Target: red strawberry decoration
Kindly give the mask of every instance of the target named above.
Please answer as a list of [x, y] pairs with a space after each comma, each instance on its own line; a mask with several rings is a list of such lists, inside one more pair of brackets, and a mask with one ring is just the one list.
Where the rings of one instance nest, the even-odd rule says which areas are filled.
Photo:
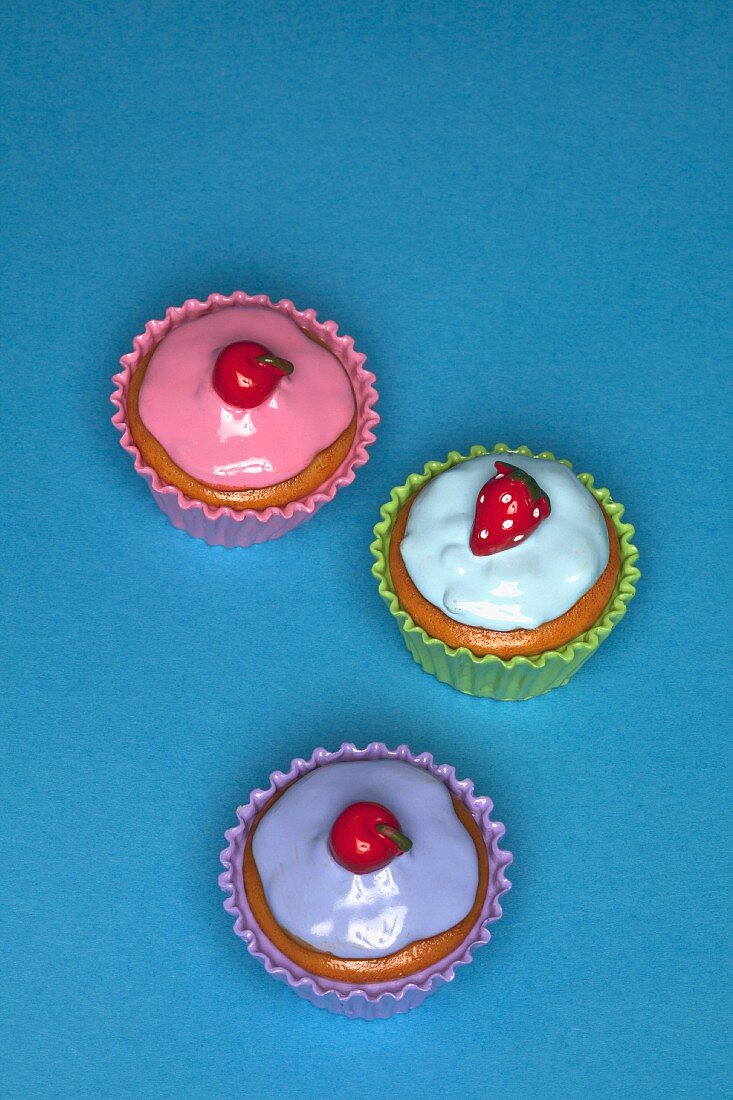
[[267, 348], [257, 342], [241, 341], [229, 345], [222, 350], [216, 361], [213, 374], [213, 384], [217, 393], [226, 403], [242, 409], [251, 409], [263, 403], [271, 394], [282, 379], [294, 371], [293, 363], [273, 355]]
[[372, 802], [357, 802], [348, 806], [339, 816], [333, 824], [330, 835], [330, 849], [337, 862], [353, 873], [363, 874], [382, 869], [395, 858], [410, 850], [413, 843], [402, 833], [398, 819], [383, 805]]
[[476, 556], [486, 556], [503, 551], [524, 541], [551, 512], [550, 500], [531, 475], [522, 469], [502, 461], [495, 461], [497, 473], [483, 486], [478, 495], [474, 522], [470, 540], [470, 548]]

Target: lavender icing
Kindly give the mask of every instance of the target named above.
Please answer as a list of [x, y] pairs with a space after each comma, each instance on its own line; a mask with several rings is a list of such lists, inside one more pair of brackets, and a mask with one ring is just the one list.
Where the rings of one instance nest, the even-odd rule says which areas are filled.
[[[270, 909], [278, 923], [293, 936], [318, 950], [345, 958], [371, 958], [386, 956], [415, 942], [447, 930], [464, 918], [474, 903], [478, 882], [478, 860], [474, 842], [456, 815], [448, 789], [439, 779], [422, 769], [400, 761], [382, 760], [334, 763], [316, 769], [296, 781], [262, 817], [253, 836], [253, 853]], [[386, 868], [369, 874], [357, 875], [340, 866], [330, 853], [328, 839], [332, 823], [344, 808], [356, 801], [380, 801], [394, 813], [413, 844], [411, 851], [394, 859]]]
[[[610, 547], [605, 519], [595, 499], [567, 466], [555, 461], [510, 453], [493, 453], [458, 464], [427, 482], [412, 506], [400, 550], [406, 568], [419, 593], [454, 620], [472, 626], [496, 630], [533, 629], [566, 613], [595, 583], [608, 565]], [[551, 500], [551, 513], [526, 540], [504, 551], [483, 557], [474, 555], [469, 544], [478, 493], [487, 480], [496, 474], [494, 462], [504, 460], [530, 473]]]

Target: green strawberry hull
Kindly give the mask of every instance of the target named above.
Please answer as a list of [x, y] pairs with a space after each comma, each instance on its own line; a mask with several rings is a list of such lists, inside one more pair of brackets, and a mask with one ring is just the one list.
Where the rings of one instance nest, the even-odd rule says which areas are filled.
[[[517, 656], [507, 661], [492, 655], [478, 657], [466, 648], [453, 649], [439, 639], [431, 637], [402, 609], [393, 590], [389, 566], [389, 545], [396, 516], [409, 498], [433, 477], [457, 464], [488, 453], [513, 453], [506, 444], [497, 444], [491, 452], [482, 446], [474, 446], [466, 456], [452, 451], [444, 462], [428, 461], [422, 474], [412, 474], [404, 484], [393, 489], [389, 500], [381, 509], [381, 518], [374, 528], [375, 539], [370, 548], [375, 560], [372, 571], [379, 583], [379, 592], [399, 627], [404, 641], [414, 660], [427, 672], [465, 694], [505, 701], [519, 701], [533, 698], [565, 685], [593, 654], [622, 618], [635, 592], [640, 573], [637, 567], [638, 551], [632, 542], [634, 527], [622, 520], [624, 506], [613, 500], [608, 489], [595, 487], [592, 475], [585, 473], [578, 475], [609, 516], [618, 536], [621, 556], [619, 574], [612, 597], [603, 613], [591, 629], [561, 648], [530, 657]], [[514, 449], [514, 453], [552, 460], [556, 457], [549, 452], [535, 453], [523, 446]]]

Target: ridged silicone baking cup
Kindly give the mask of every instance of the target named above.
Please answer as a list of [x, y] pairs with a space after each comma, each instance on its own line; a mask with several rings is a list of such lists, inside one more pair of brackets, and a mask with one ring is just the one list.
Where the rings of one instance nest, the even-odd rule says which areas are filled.
[[[244, 547], [280, 537], [309, 519], [343, 487], [354, 480], [356, 470], [368, 461], [367, 449], [374, 441], [373, 429], [380, 420], [373, 408], [377, 400], [374, 375], [364, 369], [365, 355], [355, 351], [353, 341], [348, 335], [338, 336], [338, 327], [334, 321], [318, 322], [314, 309], [299, 311], [290, 300], [271, 301], [266, 295], [251, 295], [237, 291], [230, 295], [212, 294], [204, 302], [189, 298], [182, 306], [167, 308], [164, 319], [148, 321], [142, 334], [133, 339], [133, 351], [120, 359], [123, 370], [114, 376], [115, 388], [111, 399], [117, 410], [111, 421], [121, 433], [121, 446], [133, 456], [135, 471], [146, 480], [158, 505], [176, 527], [212, 545]], [[127, 397], [131, 378], [146, 355], [172, 328], [202, 315], [238, 305], [264, 306], [285, 314], [321, 341], [339, 360], [348, 374], [354, 391], [357, 409], [357, 428], [351, 450], [338, 470], [319, 487], [318, 491], [281, 508], [273, 507], [260, 511], [254, 509], [238, 511], [225, 506], [214, 507], [188, 497], [177, 488], [164, 482], [153, 469], [145, 464], [132, 438], [127, 421]]]
[[[640, 573], [636, 566], [638, 551], [631, 541], [634, 534], [633, 525], [622, 521], [624, 507], [613, 500], [609, 490], [595, 487], [592, 475], [585, 473], [577, 475], [610, 517], [619, 539], [621, 560], [618, 579], [612, 597], [603, 614], [591, 629], [561, 648], [530, 657], [517, 656], [507, 661], [493, 655], [478, 657], [466, 648], [455, 649], [428, 635], [402, 608], [393, 590], [389, 566], [389, 545], [396, 516], [407, 500], [430, 479], [453, 466], [480, 455], [513, 452], [532, 457], [554, 460], [555, 456], [547, 451], [535, 454], [525, 446], [511, 448], [504, 444], [497, 444], [490, 453], [484, 446], [474, 446], [466, 456], [452, 451], [444, 462], [432, 461], [427, 463], [422, 474], [412, 474], [404, 484], [393, 489], [389, 500], [381, 509], [382, 518], [374, 528], [375, 539], [370, 548], [376, 560], [372, 570], [379, 583], [379, 592], [398, 624], [407, 648], [420, 666], [441, 681], [467, 694], [505, 701], [522, 701], [541, 695], [566, 684], [591, 656], [625, 614], [628, 604], [633, 597]], [[566, 460], [558, 460], [571, 469], [572, 465]]]
[[[511, 887], [504, 872], [512, 860], [511, 854], [501, 849], [498, 843], [505, 831], [503, 824], [491, 820], [492, 802], [488, 797], [476, 797], [471, 780], [458, 780], [452, 766], [436, 764], [429, 753], [414, 755], [405, 744], [391, 751], [384, 743], [371, 743], [361, 750], [351, 743], [346, 743], [333, 753], [321, 747], [315, 750], [309, 760], [295, 758], [287, 772], [276, 771], [271, 774], [268, 788], [252, 790], [248, 803], [237, 809], [238, 824], [224, 833], [229, 844], [220, 857], [225, 870], [219, 877], [219, 886], [229, 894], [223, 907], [235, 917], [234, 932], [245, 941], [249, 953], [259, 960], [272, 977], [287, 984], [294, 992], [317, 1007], [351, 1018], [382, 1019], [411, 1010], [446, 983], [452, 981], [458, 966], [471, 962], [474, 951], [491, 939], [487, 925], [501, 917], [502, 909], [498, 899]], [[242, 879], [242, 865], [247, 836], [257, 813], [275, 794], [294, 780], [318, 767], [339, 761], [401, 760], [428, 771], [442, 781], [454, 796], [462, 801], [476, 820], [486, 845], [489, 864], [489, 879], [486, 897], [476, 924], [469, 935], [458, 948], [435, 965], [400, 980], [361, 986], [333, 981], [310, 974], [283, 955], [262, 932], [249, 907]]]

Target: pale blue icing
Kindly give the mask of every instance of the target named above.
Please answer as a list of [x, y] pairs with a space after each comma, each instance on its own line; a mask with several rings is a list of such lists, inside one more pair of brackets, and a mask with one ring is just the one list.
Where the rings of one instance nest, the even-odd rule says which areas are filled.
[[[473, 906], [478, 884], [478, 860], [474, 842], [456, 815], [448, 789], [437, 777], [414, 765], [397, 760], [340, 762], [320, 767], [297, 780], [261, 818], [253, 838], [253, 853], [270, 909], [279, 924], [291, 935], [321, 951], [345, 958], [368, 958], [386, 956], [416, 941], [441, 933], [462, 920]], [[331, 855], [328, 841], [332, 823], [347, 806], [356, 801], [375, 801], [387, 806], [395, 815], [414, 846], [380, 871], [359, 875], [344, 869]]]
[[[426, 599], [456, 621], [471, 626], [504, 631], [521, 628], [532, 629], [564, 614], [592, 587], [604, 571], [609, 561], [609, 541], [604, 516], [594, 497], [566, 466], [554, 461], [512, 454], [494, 454], [468, 460], [436, 476], [424, 486], [411, 508], [401, 548], [402, 559], [415, 586]], [[495, 462], [504, 460], [530, 473], [551, 500], [551, 513], [525, 540], [494, 555], [475, 556], [469, 545], [479, 490], [496, 473]]]

